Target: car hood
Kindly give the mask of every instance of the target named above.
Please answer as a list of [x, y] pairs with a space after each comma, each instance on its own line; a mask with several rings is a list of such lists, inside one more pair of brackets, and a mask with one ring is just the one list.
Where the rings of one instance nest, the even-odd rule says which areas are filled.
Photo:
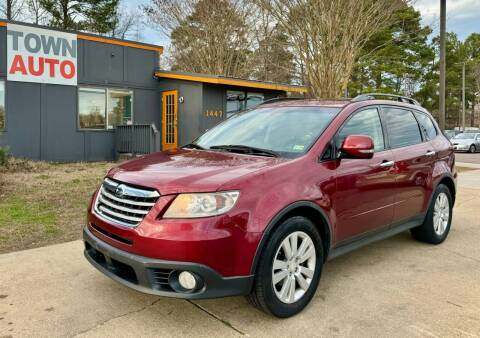
[[132, 184], [156, 189], [163, 195], [186, 192], [199, 192], [216, 191], [224, 184], [231, 180], [287, 161], [287, 159], [258, 156], [229, 153], [225, 152], [182, 149], [177, 149], [168, 151], [151, 154], [124, 163], [110, 170], [107, 176], [119, 181]]

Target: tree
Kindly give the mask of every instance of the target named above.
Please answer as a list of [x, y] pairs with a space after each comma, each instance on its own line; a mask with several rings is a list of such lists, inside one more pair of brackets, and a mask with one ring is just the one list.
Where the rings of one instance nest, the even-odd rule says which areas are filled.
[[[479, 55], [480, 47], [480, 42], [479, 35], [475, 33], [471, 35], [463, 42], [459, 40], [456, 34], [449, 32], [446, 36], [446, 126], [450, 128], [461, 126], [462, 99], [462, 66], [465, 62], [466, 70], [465, 98], [467, 113], [473, 114], [480, 88], [476, 86], [477, 81], [476, 68], [480, 61]], [[437, 58], [435, 58], [425, 75], [425, 81], [416, 94], [417, 97], [422, 105], [432, 112], [435, 117], [438, 113], [438, 73], [439, 67]], [[432, 38], [432, 48], [436, 49], [435, 55], [438, 55], [439, 45], [439, 36]], [[470, 121], [473, 126], [475, 123], [472, 115]]]
[[65, 29], [80, 30], [84, 30], [97, 33], [104, 34], [112, 31], [116, 23], [117, 19], [118, 0], [40, 0], [42, 6], [48, 13], [51, 17], [49, 24], [50, 26]]
[[355, 65], [353, 74], [348, 87], [351, 96], [367, 92], [383, 92], [413, 96], [417, 88], [422, 84], [426, 72], [434, 61], [434, 49], [429, 45], [428, 37], [431, 32], [430, 27], [422, 27], [420, 12], [416, 11], [411, 5], [395, 12], [392, 18], [392, 24], [373, 35], [367, 42], [360, 53]]
[[143, 14], [135, 9], [129, 9], [123, 6], [120, 6], [117, 12], [117, 19], [115, 22], [112, 30], [109, 34], [110, 36], [121, 39], [125, 39], [132, 38], [130, 39], [140, 40], [141, 31], [143, 26]]
[[41, 0], [28, 0], [26, 1], [28, 12], [28, 17], [30, 17], [32, 22], [36, 24], [44, 24], [47, 19], [47, 14], [46, 9], [42, 7]]
[[284, 31], [276, 24], [273, 18], [269, 13], [253, 3], [254, 8], [252, 19], [253, 23], [250, 27], [253, 29], [254, 39], [253, 51], [249, 61], [249, 67], [251, 70], [250, 77], [257, 80], [281, 83], [290, 83], [295, 75], [294, 53], [290, 50], [288, 37]]
[[333, 98], [342, 96], [351, 76], [355, 61], [364, 46], [373, 34], [389, 25], [391, 18], [396, 11], [406, 6], [406, 1], [398, 0], [344, 0], [330, 1], [308, 0], [258, 0], [259, 5], [266, 10], [273, 16], [277, 23], [287, 34], [290, 40], [294, 51], [305, 68], [306, 81], [311, 96]]
[[466, 64], [467, 74], [466, 78], [468, 98], [469, 98], [471, 102], [470, 119], [470, 126], [476, 126], [476, 120], [475, 113], [476, 115], [476, 110], [480, 104], [480, 33], [473, 33], [469, 36], [468, 36], [464, 43], [465, 52], [466, 56]]
[[0, 12], [2, 16], [8, 20], [17, 20], [21, 17], [23, 9], [24, 9], [24, 0], [2, 0], [0, 4]]
[[151, 0], [150, 4], [142, 8], [151, 22], [157, 25], [161, 32], [170, 37], [171, 41], [171, 55], [174, 61], [172, 69], [201, 73], [241, 77], [248, 76], [247, 62], [249, 57], [252, 38], [248, 23], [252, 7], [243, 0]]

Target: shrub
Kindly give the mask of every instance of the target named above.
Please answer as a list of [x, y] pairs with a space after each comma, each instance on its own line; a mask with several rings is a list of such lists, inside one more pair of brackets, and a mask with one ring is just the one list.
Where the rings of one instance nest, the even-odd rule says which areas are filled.
[[10, 157], [9, 148], [7, 147], [0, 147], [0, 166], [7, 166], [8, 161]]

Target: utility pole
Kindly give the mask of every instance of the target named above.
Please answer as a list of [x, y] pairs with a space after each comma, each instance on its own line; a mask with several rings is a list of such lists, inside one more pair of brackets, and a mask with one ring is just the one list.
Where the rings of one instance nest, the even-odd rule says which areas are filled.
[[445, 130], [445, 82], [446, 50], [445, 46], [446, 16], [446, 0], [440, 0], [440, 66], [439, 73], [440, 71], [439, 96], [439, 124], [441, 131]]
[[463, 62], [462, 65], [462, 131], [465, 131], [465, 62]]

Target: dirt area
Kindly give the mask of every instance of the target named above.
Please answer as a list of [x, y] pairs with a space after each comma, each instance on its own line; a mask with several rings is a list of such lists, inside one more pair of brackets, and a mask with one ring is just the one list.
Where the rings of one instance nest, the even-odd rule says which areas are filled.
[[109, 168], [115, 164], [106, 162], [86, 163], [60, 164], [15, 160], [11, 161], [8, 169], [0, 168], [0, 253], [30, 248], [79, 239], [86, 215], [86, 209], [92, 193], [99, 184]]

